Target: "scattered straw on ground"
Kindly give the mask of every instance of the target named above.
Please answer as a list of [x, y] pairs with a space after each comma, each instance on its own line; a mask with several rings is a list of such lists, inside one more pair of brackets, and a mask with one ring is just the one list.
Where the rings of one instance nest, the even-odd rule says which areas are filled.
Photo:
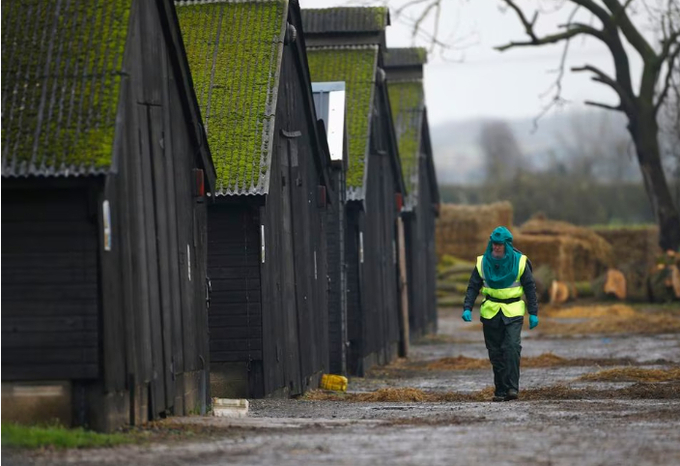
[[[577, 366], [591, 366], [632, 365], [637, 362], [629, 358], [573, 358], [571, 359], [558, 356], [553, 353], [549, 352], [533, 357], [521, 357], [521, 367], [526, 368], [535, 368]], [[437, 359], [423, 366], [418, 363], [412, 363], [411, 370], [421, 366], [424, 370], [438, 371], [455, 370], [465, 370], [486, 369], [490, 368], [490, 363], [488, 359], [484, 358], [480, 359], [461, 356]], [[409, 367], [401, 362], [401, 368], [407, 368]]]
[[647, 369], [635, 367], [626, 367], [622, 368], [616, 368], [583, 375], [579, 380], [596, 381], [623, 382], [661, 382], [680, 381], [680, 368], [676, 368], [667, 370], [659, 369]]
[[546, 321], [539, 329], [541, 334], [556, 335], [606, 334], [619, 333], [644, 334], [652, 334], [673, 333], [680, 332], [680, 318], [668, 315], [656, 315], [639, 314], [631, 316], [617, 316], [596, 318], [590, 319], [584, 322], [568, 323], [559, 323]]
[[632, 317], [641, 315], [630, 306], [620, 304], [612, 305], [580, 306], [575, 306], [567, 308], [559, 308], [549, 307], [543, 310], [542, 314], [555, 318], [590, 318], [613, 317]]
[[485, 369], [490, 367], [489, 359], [479, 359], [462, 356], [455, 357], [447, 357], [431, 362], [424, 366], [424, 370], [430, 370], [434, 371], [441, 370], [464, 370]]
[[370, 402], [451, 402], [474, 401], [484, 401], [490, 399], [493, 395], [493, 387], [488, 387], [480, 391], [471, 393], [448, 392], [444, 393], [427, 392], [420, 389], [410, 388], [382, 388], [373, 392], [361, 393], [346, 393], [342, 394], [318, 390], [313, 390], [304, 395], [303, 400], [327, 401]]
[[[674, 379], [670, 382], [660, 383], [651, 383], [639, 382], [629, 387], [621, 389], [608, 389], [604, 390], [588, 388], [573, 388], [567, 385], [557, 385], [532, 389], [525, 389], [520, 392], [520, 400], [542, 401], [559, 400], [604, 399], [680, 399], [680, 382]], [[470, 393], [452, 392], [427, 392], [419, 389], [409, 388], [384, 388], [374, 392], [362, 393], [347, 393], [341, 394], [316, 390], [311, 390], [301, 400], [328, 401], [366, 402], [473, 402], [490, 401], [494, 391], [492, 386], [482, 390]]]

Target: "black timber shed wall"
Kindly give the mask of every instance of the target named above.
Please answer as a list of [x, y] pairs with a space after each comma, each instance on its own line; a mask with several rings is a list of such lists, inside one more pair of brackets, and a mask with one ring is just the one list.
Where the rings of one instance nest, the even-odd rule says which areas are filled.
[[[339, 110], [330, 108], [330, 92], [336, 92], [342, 88], [332, 85], [328, 87], [327, 83], [320, 83], [320, 89], [314, 91], [314, 99], [316, 111], [324, 126], [323, 130], [326, 134], [330, 131], [342, 131], [343, 144], [342, 159], [333, 160], [329, 173], [329, 180], [332, 186], [333, 200], [327, 205], [326, 224], [328, 272], [329, 288], [329, 300], [328, 304], [329, 322], [328, 342], [329, 348], [329, 371], [333, 374], [347, 374], [347, 268], [345, 257], [346, 225], [346, 176], [348, 144], [344, 121], [341, 128], [326, 128], [330, 121], [330, 112]], [[344, 82], [342, 87], [344, 93]]]
[[439, 197], [433, 162], [433, 157], [429, 139], [429, 131], [426, 112], [424, 113], [420, 151], [418, 159], [418, 200], [411, 212], [404, 213], [408, 271], [409, 328], [412, 339], [430, 333], [436, 333], [437, 327], [436, 272], [437, 263], [435, 237], [436, 221], [439, 207]]
[[374, 108], [371, 117], [370, 144], [367, 166], [368, 171], [364, 188], [365, 196], [364, 202], [350, 201], [347, 208], [347, 233], [345, 258], [347, 262], [348, 284], [348, 336], [350, 344], [348, 359], [348, 372], [355, 375], [363, 375], [372, 365], [389, 363], [397, 355], [400, 340], [398, 258], [397, 220], [399, 213], [397, 198], [404, 190], [393, 131], [390, 110], [384, 82], [379, 75], [376, 79]]
[[[418, 112], [419, 130], [412, 133], [418, 138], [417, 168], [416, 166], [417, 180], [412, 184], [413, 192], [408, 192], [407, 208], [403, 213], [406, 247], [408, 294], [408, 307], [409, 329], [411, 338], [416, 338], [428, 333], [437, 332], [436, 280], [435, 224], [440, 202], [430, 139], [426, 107], [422, 101], [421, 107], [411, 109]], [[423, 75], [423, 66], [426, 61], [426, 53], [424, 49], [406, 48], [404, 49], [389, 49], [386, 60], [388, 85], [403, 82], [422, 85]]]
[[[328, 280], [325, 224], [326, 206], [320, 204], [320, 191], [330, 188], [326, 172], [329, 163], [322, 135], [318, 134], [304, 49], [304, 41], [300, 34], [285, 45], [281, 62], [275, 122], [273, 151], [268, 192], [258, 196], [220, 196], [209, 210], [209, 275], [212, 285], [210, 315], [211, 381], [213, 395], [227, 397], [291, 396], [318, 386], [320, 375], [328, 370]], [[288, 22], [299, 27], [299, 8], [296, 2], [289, 2]], [[237, 225], [237, 232], [224, 231], [230, 225]]]
[[[362, 376], [372, 365], [387, 363], [397, 356], [400, 340], [400, 323], [397, 227], [399, 213], [397, 197], [405, 192], [384, 77], [382, 53], [385, 46], [385, 27], [390, 23], [388, 11], [383, 7], [369, 8], [310, 9], [303, 11], [305, 26], [309, 26], [308, 45], [316, 47], [353, 47], [359, 45], [379, 46], [378, 60], [374, 84], [369, 133], [369, 147], [366, 156], [366, 171], [360, 195], [348, 195], [346, 214], [345, 258], [347, 278], [347, 327], [349, 346], [347, 357], [347, 369], [349, 374]], [[365, 19], [376, 16], [382, 19], [377, 22], [368, 20], [372, 25], [367, 28]]]
[[[71, 387], [73, 422], [108, 431], [124, 424], [144, 422], [166, 414], [182, 414], [206, 408], [208, 359], [206, 302], [205, 298], [206, 220], [204, 199], [195, 195], [197, 170], [201, 170], [206, 180], [214, 178], [209, 152], [200, 137], [197, 106], [192, 91], [172, 3], [161, 0], [154, 2], [133, 0], [123, 58], [124, 74], [121, 81], [112, 170], [108, 175], [80, 178], [3, 180], [3, 227], [7, 227], [3, 252], [3, 278], [20, 271], [27, 281], [6, 287], [3, 294], [3, 350], [41, 357], [39, 362], [24, 361], [19, 370], [3, 370], [3, 382], [68, 380]], [[3, 367], [16, 367], [3, 353]], [[110, 217], [104, 214], [103, 203], [108, 202]], [[105, 225], [110, 226], [109, 242], [105, 238]], [[38, 281], [38, 288], [27, 286], [28, 281]]]

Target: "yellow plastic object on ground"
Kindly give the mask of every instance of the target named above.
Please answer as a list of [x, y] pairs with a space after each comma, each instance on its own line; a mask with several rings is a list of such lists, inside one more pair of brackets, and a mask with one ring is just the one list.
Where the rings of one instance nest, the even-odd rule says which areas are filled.
[[347, 390], [348, 380], [346, 377], [340, 375], [324, 374], [321, 379], [320, 388], [326, 390], [339, 391], [344, 392]]

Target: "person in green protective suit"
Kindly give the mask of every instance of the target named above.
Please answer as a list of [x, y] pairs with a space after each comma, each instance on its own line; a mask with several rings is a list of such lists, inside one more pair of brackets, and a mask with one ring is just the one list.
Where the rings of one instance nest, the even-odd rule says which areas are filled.
[[[519, 390], [521, 343], [521, 331], [527, 309], [529, 316], [529, 328], [533, 330], [538, 324], [538, 308], [535, 282], [533, 278], [531, 264], [527, 257], [513, 247], [513, 236], [505, 226], [499, 226], [493, 230], [484, 254], [478, 257], [467, 288], [462, 319], [467, 322], [471, 322], [474, 303], [480, 291], [484, 298], [480, 310], [480, 318], [482, 322], [485, 342], [493, 369], [495, 389], [493, 401], [505, 401], [518, 399]], [[521, 299], [522, 295], [526, 295], [526, 303]]]

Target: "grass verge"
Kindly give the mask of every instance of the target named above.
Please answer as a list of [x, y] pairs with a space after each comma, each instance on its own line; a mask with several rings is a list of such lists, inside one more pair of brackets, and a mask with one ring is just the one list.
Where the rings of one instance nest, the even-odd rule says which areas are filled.
[[67, 448], [83, 448], [106, 447], [135, 442], [136, 438], [132, 435], [120, 433], [105, 434], [89, 431], [82, 428], [67, 428], [57, 425], [26, 426], [8, 422], [3, 422], [1, 426], [2, 447], [33, 448], [51, 447], [60, 449]]

